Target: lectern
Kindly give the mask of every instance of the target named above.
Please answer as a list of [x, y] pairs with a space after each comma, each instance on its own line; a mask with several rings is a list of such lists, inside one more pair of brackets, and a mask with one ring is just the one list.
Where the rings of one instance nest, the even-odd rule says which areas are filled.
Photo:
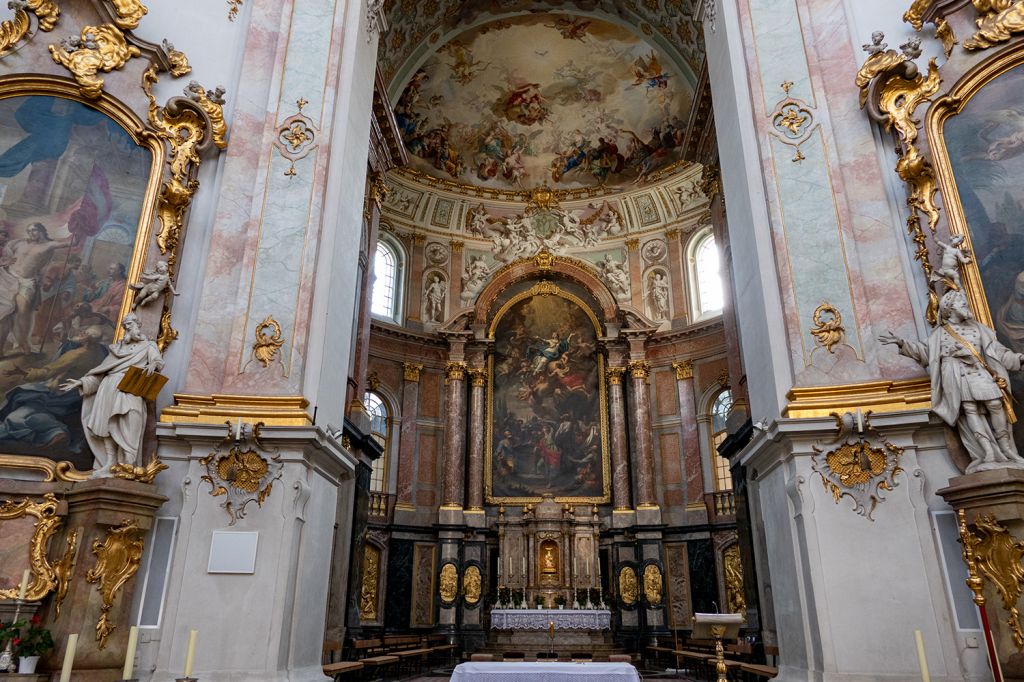
[[714, 638], [716, 642], [717, 682], [727, 682], [727, 670], [724, 659], [723, 639], [727, 637], [731, 639], [738, 637], [740, 627], [744, 622], [743, 616], [737, 613], [723, 614], [695, 613], [693, 619], [693, 628], [692, 637], [701, 639]]

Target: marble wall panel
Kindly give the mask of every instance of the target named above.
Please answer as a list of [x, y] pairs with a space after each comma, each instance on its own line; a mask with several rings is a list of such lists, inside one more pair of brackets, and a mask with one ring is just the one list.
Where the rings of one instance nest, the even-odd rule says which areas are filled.
[[659, 434], [659, 449], [661, 456], [661, 468], [662, 476], [661, 480], [663, 485], [677, 485], [682, 483], [682, 476], [679, 433], [673, 432]]
[[392, 539], [389, 543], [385, 594], [386, 598], [384, 606], [384, 625], [389, 630], [403, 630], [409, 627], [412, 613], [412, 603], [413, 581], [409, 580], [414, 564], [414, 542], [409, 540], [400, 540]]
[[699, 388], [699, 392], [702, 393], [707, 390], [718, 380], [722, 373], [728, 371], [728, 361], [724, 358], [719, 358], [714, 360], [697, 364], [695, 368], [695, 378], [696, 384]]
[[419, 433], [419, 464], [418, 473], [419, 483], [423, 485], [433, 485], [437, 483], [438, 442], [439, 434], [434, 431], [428, 431]]
[[668, 609], [668, 623], [671, 628], [683, 628], [689, 626], [693, 611], [690, 590], [689, 560], [686, 543], [667, 543], [664, 547]]
[[678, 392], [676, 386], [676, 380], [674, 372], [669, 368], [661, 370], [655, 370], [654, 374], [655, 394], [657, 413], [660, 416], [670, 416], [678, 413]]
[[436, 372], [429, 371], [425, 371], [421, 374], [420, 385], [420, 416], [424, 418], [438, 419], [440, 415], [441, 391], [441, 374]]
[[435, 558], [435, 543], [415, 543], [412, 571], [412, 606], [410, 620], [411, 627], [429, 627], [434, 624]]
[[695, 612], [704, 613], [711, 613], [716, 612], [716, 606], [721, 603], [718, 593], [715, 562], [712, 541], [708, 538], [687, 541], [687, 550], [691, 585], [692, 607]]

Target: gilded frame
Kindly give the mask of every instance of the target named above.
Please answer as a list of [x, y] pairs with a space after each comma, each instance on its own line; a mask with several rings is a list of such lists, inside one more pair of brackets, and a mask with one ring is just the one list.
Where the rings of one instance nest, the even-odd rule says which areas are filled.
[[[944, 135], [944, 125], [948, 119], [961, 113], [974, 96], [991, 81], [1019, 65], [1024, 64], [1024, 43], [1019, 42], [981, 62], [965, 73], [952, 87], [928, 109], [925, 120], [926, 135], [933, 159], [943, 206], [946, 211], [947, 228], [950, 234], [963, 236], [970, 252], [974, 252], [971, 233], [962, 205]], [[964, 292], [977, 319], [985, 325], [994, 328], [992, 314], [987, 301], [980, 271], [973, 257], [970, 263], [962, 265]]]
[[[554, 498], [555, 502], [573, 504], [608, 504], [611, 500], [611, 468], [610, 464], [607, 389], [605, 379], [605, 359], [603, 353], [597, 351], [601, 446], [602, 496], [559, 496]], [[539, 503], [544, 499], [540, 496], [518, 497], [493, 496], [493, 410], [494, 358], [493, 353], [488, 355], [487, 366], [488, 379], [486, 400], [485, 457], [484, 467], [485, 483], [485, 502], [492, 504], [522, 505]], [[598, 340], [602, 337], [601, 325], [593, 311], [583, 300], [549, 280], [543, 280], [530, 288], [513, 296], [500, 307], [492, 319], [488, 328], [488, 339], [493, 342], [497, 325], [508, 311], [515, 305], [534, 296], [554, 295], [564, 299], [579, 307], [593, 324]]]
[[[148, 150], [151, 155], [150, 171], [142, 204], [136, 237], [126, 274], [128, 282], [136, 282], [143, 270], [153, 236], [155, 211], [167, 153], [165, 144], [129, 106], [104, 91], [96, 100], [82, 97], [80, 87], [73, 79], [39, 74], [17, 74], [0, 77], [0, 99], [24, 96], [53, 96], [76, 101], [98, 111], [112, 119], [125, 130], [137, 145]], [[89, 473], [76, 470], [69, 462], [60, 462], [41, 456], [0, 454], [0, 467], [43, 471], [47, 482], [58, 480], [73, 481], [87, 480]], [[118, 315], [118, 323], [115, 327], [114, 341], [120, 339], [123, 332], [119, 323], [130, 310], [132, 290], [127, 287]]]
[[[0, 503], [0, 521], [20, 519], [28, 516], [36, 518], [32, 537], [29, 546], [29, 565], [32, 581], [27, 589], [25, 597], [26, 601], [38, 601], [57, 588], [60, 581], [57, 572], [48, 559], [48, 553], [50, 541], [63, 524], [63, 520], [57, 513], [59, 504], [55, 495], [49, 492], [40, 503], [27, 498], [20, 501], [6, 500]], [[16, 599], [19, 593], [19, 587], [0, 589], [0, 599]]]

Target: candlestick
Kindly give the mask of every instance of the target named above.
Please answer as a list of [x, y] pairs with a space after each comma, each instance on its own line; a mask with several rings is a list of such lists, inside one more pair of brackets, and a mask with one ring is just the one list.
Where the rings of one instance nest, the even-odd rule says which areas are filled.
[[127, 648], [123, 670], [123, 680], [131, 680], [138, 638], [138, 627], [133, 625], [130, 629]]
[[25, 569], [23, 573], [21, 583], [19, 588], [19, 592], [18, 601], [24, 601], [27, 593], [28, 585], [30, 577], [30, 569]]
[[69, 635], [60, 678], [60, 682], [70, 682], [70, 678], [79, 636], [77, 633]]
[[924, 644], [922, 634], [920, 630], [914, 630], [915, 637], [920, 668], [921, 672], [922, 682], [930, 682], [930, 676], [926, 658]]
[[192, 673], [198, 630], [190, 630], [188, 647], [185, 665], [184, 674], [185, 678], [190, 678]]

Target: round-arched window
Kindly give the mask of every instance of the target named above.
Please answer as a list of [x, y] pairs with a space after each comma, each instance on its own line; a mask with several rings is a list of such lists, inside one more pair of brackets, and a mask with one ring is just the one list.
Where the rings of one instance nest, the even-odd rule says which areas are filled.
[[718, 249], [712, 234], [708, 232], [697, 244], [693, 253], [694, 273], [696, 296], [696, 317], [711, 315], [721, 311], [723, 306], [723, 290], [720, 272], [720, 262]]
[[374, 492], [387, 492], [388, 427], [388, 414], [386, 405], [376, 393], [366, 392], [363, 401], [366, 413], [370, 420], [370, 426], [371, 436], [381, 444], [383, 451], [383, 455], [372, 462], [370, 483], [370, 490]]

